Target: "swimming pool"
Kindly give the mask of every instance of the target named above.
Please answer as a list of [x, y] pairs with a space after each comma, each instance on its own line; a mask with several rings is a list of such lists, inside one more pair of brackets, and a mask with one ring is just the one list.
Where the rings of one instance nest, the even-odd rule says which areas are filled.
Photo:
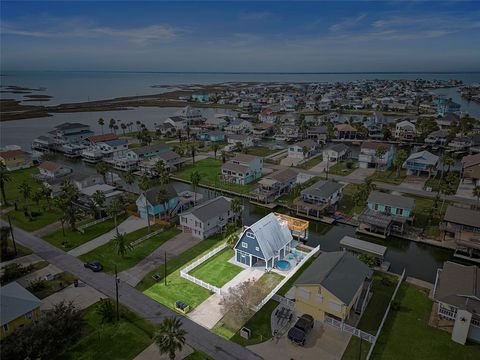
[[277, 268], [278, 268], [283, 271], [286, 271], [290, 269], [291, 267], [291, 265], [289, 261], [285, 260], [279, 260], [277, 263]]

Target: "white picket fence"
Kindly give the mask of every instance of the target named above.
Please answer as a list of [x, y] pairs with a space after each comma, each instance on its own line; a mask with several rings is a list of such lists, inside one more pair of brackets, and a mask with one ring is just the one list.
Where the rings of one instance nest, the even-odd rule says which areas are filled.
[[180, 276], [196, 284], [220, 295], [222, 295], [221, 289], [203, 281], [193, 276], [188, 274], [192, 270], [227, 247], [228, 245], [227, 243], [223, 243], [222, 245], [214, 249], [205, 255], [195, 261], [180, 271]]
[[131, 246], [134, 247], [138, 245], [144, 241], [149, 239], [156, 235], [157, 235], [164, 231], [164, 229], [162, 228], [160, 229], [155, 231], [140, 238], [131, 243]]
[[111, 216], [107, 216], [107, 217], [102, 218], [86, 224], [82, 225], [77, 228], [77, 230], [83, 234], [85, 230], [86, 229], [90, 227], [108, 220], [112, 218]]
[[350, 333], [350, 334], [372, 343], [375, 341], [375, 336], [363, 331], [356, 328], [352, 326], [340, 321], [329, 316], [325, 316], [325, 320], [324, 321], [325, 323], [335, 327], [344, 332]]
[[317, 252], [321, 249], [319, 245], [318, 246], [314, 248], [311, 252], [305, 254], [305, 255], [301, 261], [295, 266], [296, 271], [293, 271], [286, 276], [284, 278], [262, 301], [253, 309], [256, 313], [257, 312], [276, 294], [281, 288], [294, 274], [303, 264]]

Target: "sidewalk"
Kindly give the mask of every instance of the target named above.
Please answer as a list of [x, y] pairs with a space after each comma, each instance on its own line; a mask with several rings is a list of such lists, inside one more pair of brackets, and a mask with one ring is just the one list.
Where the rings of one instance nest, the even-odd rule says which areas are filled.
[[[188, 316], [192, 320], [201, 325], [211, 330], [217, 322], [220, 321], [223, 316], [222, 310], [220, 303], [222, 296], [215, 293], [194, 309]], [[250, 279], [256, 281], [266, 273], [262, 270], [253, 268], [247, 268], [236, 276], [222, 287], [222, 292], [228, 292], [229, 289], [236, 286], [241, 283]]]
[[33, 264], [42, 260], [38, 255], [34, 254], [30, 254], [22, 257], [3, 262], [0, 263], [0, 268], [2, 268], [10, 264], [15, 263], [22, 264], [20, 265], [26, 266], [32, 264]]
[[167, 241], [155, 250], [143, 260], [133, 267], [119, 273], [119, 278], [125, 282], [132, 286], [136, 286], [147, 274], [161, 265], [164, 264], [165, 252], [167, 253], [167, 261], [174, 258], [195, 245], [202, 240], [192, 237], [191, 234], [180, 233]]
[[[112, 228], [112, 230], [84, 244], [69, 251], [68, 254], [78, 257], [79, 256], [89, 252], [100, 246], [104, 245], [114, 238], [116, 234], [116, 230]], [[130, 233], [145, 227], [147, 226], [146, 220], [133, 216], [131, 216], [128, 218], [118, 226], [118, 231], [121, 233]]]
[[62, 270], [55, 266], [51, 264], [50, 264], [45, 267], [36, 271], [26, 275], [16, 280], [20, 285], [24, 287], [28, 287], [31, 281], [36, 279], [39, 278], [45, 279], [45, 277], [49, 274], [54, 275], [58, 274], [62, 272]]
[[[158, 347], [154, 342], [132, 360], [150, 360], [154, 359], [161, 360], [169, 360], [168, 354], [160, 355]], [[185, 344], [183, 347], [181, 352], [175, 352], [175, 359], [181, 360], [185, 358], [189, 355], [195, 351], [189, 346]]]

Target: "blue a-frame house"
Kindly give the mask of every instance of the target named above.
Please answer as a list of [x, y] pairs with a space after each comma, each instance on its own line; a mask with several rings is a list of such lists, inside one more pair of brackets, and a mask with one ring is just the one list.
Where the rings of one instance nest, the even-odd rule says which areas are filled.
[[270, 269], [274, 267], [277, 261], [283, 259], [293, 246], [293, 238], [287, 223], [276, 216], [272, 213], [266, 216], [250, 226], [246, 227], [239, 237], [239, 239], [235, 245], [235, 258], [237, 262], [250, 267], [257, 266], [261, 266]]

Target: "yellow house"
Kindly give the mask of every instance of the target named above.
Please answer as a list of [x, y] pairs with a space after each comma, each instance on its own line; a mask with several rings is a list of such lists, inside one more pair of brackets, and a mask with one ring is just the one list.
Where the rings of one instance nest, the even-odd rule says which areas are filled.
[[0, 310], [1, 328], [0, 339], [2, 339], [10, 334], [18, 328], [28, 325], [40, 318], [40, 310], [41, 300], [36, 297], [16, 282], [12, 282], [0, 288]]
[[311, 315], [315, 320], [324, 321], [326, 315], [339, 320], [344, 321], [349, 318], [351, 312], [362, 313], [366, 305], [371, 283], [372, 270], [353, 255], [343, 251], [322, 253], [302, 274], [295, 283], [295, 310], [300, 313]]
[[7, 170], [11, 171], [24, 168], [30, 167], [32, 166], [32, 162], [30, 158], [27, 153], [22, 150], [9, 150], [0, 152], [0, 161], [6, 166]]

